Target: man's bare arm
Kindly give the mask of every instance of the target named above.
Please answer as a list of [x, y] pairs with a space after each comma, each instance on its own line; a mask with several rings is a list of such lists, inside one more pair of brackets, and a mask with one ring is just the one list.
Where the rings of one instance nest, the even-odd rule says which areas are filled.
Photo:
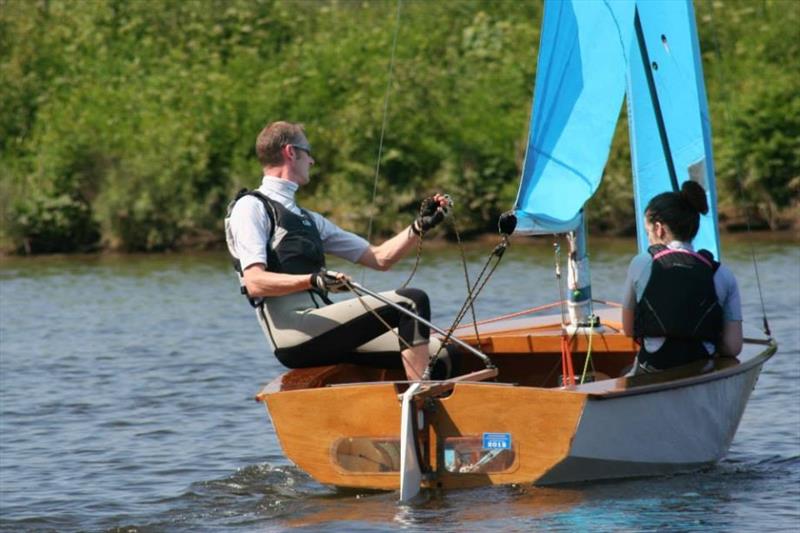
[[420, 210], [420, 214], [411, 226], [406, 228], [396, 235], [378, 246], [370, 245], [358, 260], [359, 264], [378, 270], [384, 271], [390, 268], [418, 244], [420, 238], [419, 234], [425, 232], [441, 223], [447, 215], [452, 203], [448, 195], [438, 193], [433, 196], [423, 200]]
[[311, 274], [305, 274], [297, 275], [271, 272], [267, 271], [264, 264], [260, 263], [255, 263], [246, 268], [243, 275], [245, 286], [250, 297], [262, 297], [281, 296], [311, 289]]
[[390, 268], [411, 250], [416, 247], [419, 237], [411, 231], [410, 226], [380, 245], [370, 245], [358, 260], [358, 263], [373, 269], [384, 271]]

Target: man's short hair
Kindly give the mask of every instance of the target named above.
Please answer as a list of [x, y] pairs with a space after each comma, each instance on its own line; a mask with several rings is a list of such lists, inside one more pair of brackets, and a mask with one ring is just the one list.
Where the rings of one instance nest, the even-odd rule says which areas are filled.
[[255, 147], [257, 156], [262, 166], [262, 167], [273, 166], [279, 166], [283, 164], [282, 151], [283, 146], [302, 142], [304, 134], [303, 125], [282, 121], [277, 121], [268, 124], [260, 133], [257, 138]]

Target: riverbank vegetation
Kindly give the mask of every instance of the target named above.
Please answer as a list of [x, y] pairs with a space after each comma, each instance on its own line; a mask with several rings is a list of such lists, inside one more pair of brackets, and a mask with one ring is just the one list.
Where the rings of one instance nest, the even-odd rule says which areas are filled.
[[[111, 249], [145, 251], [220, 244], [225, 206], [237, 189], [258, 186], [261, 174], [252, 145], [263, 124], [280, 118], [305, 123], [317, 162], [310, 185], [302, 192], [302, 204], [332, 217], [343, 226], [365, 234], [372, 218], [373, 235], [395, 231], [410, 221], [419, 199], [434, 190], [447, 191], [456, 199], [459, 229], [468, 235], [492, 230], [499, 214], [512, 206], [524, 153], [542, 9], [540, 2], [509, 0], [403, 1], [375, 201], [373, 195], [397, 5], [391, 1], [171, 0], [0, 0], [0, 201], [3, 249], [26, 253]], [[695, 4], [714, 131], [722, 226], [736, 226], [746, 219], [770, 229], [796, 223], [800, 193], [800, 8], [793, 0], [734, 1], [698, 0]], [[633, 231], [633, 211], [626, 124], [621, 120], [603, 185], [588, 208], [591, 231], [619, 234]]]

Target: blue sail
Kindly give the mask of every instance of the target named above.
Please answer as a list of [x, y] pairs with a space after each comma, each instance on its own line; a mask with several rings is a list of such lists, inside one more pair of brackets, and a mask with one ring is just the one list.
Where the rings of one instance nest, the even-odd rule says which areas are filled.
[[642, 213], [650, 199], [661, 192], [677, 190], [685, 180], [696, 180], [706, 190], [710, 211], [702, 219], [694, 247], [707, 249], [720, 258], [717, 207], [709, 115], [692, 0], [546, 0], [528, 142], [515, 209], [518, 234], [569, 232], [581, 227], [581, 208], [597, 189], [603, 173], [623, 96], [627, 95], [639, 251], [648, 248]]
[[710, 209], [708, 214], [701, 217], [700, 231], [694, 241], [695, 249], [709, 249], [719, 260], [719, 237], [717, 225], [716, 195], [709, 115], [693, 7], [690, 0], [658, 1], [638, 1], [628, 83], [628, 109], [639, 251], [645, 251], [648, 245], [643, 219], [643, 211], [650, 199], [661, 192], [679, 190], [680, 184], [689, 179], [697, 181], [706, 191]]
[[547, 0], [545, 4], [530, 129], [520, 187], [515, 205], [517, 220], [516, 234], [557, 233], [575, 230], [580, 224], [580, 213], [584, 204], [598, 188], [607, 159], [611, 142], [625, 92], [629, 49], [633, 32], [634, 0], [594, 1], [566, 0]]

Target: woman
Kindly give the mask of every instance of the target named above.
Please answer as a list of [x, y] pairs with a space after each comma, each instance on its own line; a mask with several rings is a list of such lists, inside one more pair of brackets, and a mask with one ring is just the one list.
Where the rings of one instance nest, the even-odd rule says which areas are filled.
[[683, 182], [680, 192], [666, 192], [653, 197], [645, 211], [645, 226], [650, 246], [647, 253], [636, 256], [629, 267], [623, 300], [623, 329], [625, 334], [636, 338], [641, 343], [635, 373], [654, 372], [717, 356], [735, 357], [742, 351], [742, 322], [741, 302], [736, 279], [729, 269], [715, 261], [711, 253], [705, 250], [695, 252], [690, 243], [698, 232], [700, 215], [709, 212], [705, 191], [694, 181]]

